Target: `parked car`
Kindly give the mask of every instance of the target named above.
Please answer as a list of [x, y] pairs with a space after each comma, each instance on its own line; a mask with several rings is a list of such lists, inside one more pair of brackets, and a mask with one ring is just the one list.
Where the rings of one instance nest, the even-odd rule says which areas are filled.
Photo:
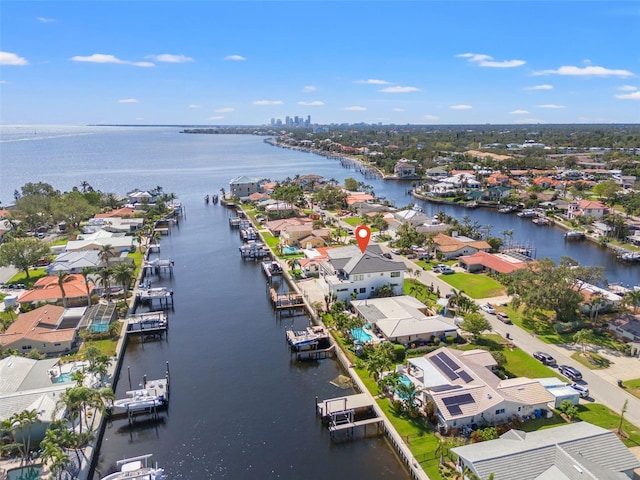
[[558, 367], [558, 369], [564, 376], [574, 381], [575, 382], [582, 380], [582, 375], [580, 371], [579, 371], [573, 367], [564, 365], [562, 365]]
[[533, 357], [538, 360], [542, 362], [544, 364], [549, 366], [553, 366], [557, 364], [556, 360], [550, 355], [549, 354], [542, 352], [538, 351], [533, 353]]
[[502, 312], [498, 312], [496, 315], [497, 318], [501, 321], [506, 324], [512, 324], [512, 323], [508, 315]]
[[580, 397], [583, 398], [588, 398], [590, 394], [588, 388], [582, 385], [576, 383], [572, 383], [570, 386], [579, 393]]
[[445, 266], [442, 268], [440, 268], [440, 273], [445, 274], [452, 274], [456, 272], [451, 268], [452, 267]]
[[495, 315], [496, 313], [495, 309], [489, 304], [488, 303], [486, 304], [482, 304], [480, 308], [487, 313], [492, 314], [490, 315]]
[[392, 248], [391, 251], [391, 253], [396, 254], [400, 254], [400, 250], [396, 248]]
[[392, 257], [390, 253], [389, 252], [385, 252], [381, 255], [384, 257], [388, 259], [392, 259]]

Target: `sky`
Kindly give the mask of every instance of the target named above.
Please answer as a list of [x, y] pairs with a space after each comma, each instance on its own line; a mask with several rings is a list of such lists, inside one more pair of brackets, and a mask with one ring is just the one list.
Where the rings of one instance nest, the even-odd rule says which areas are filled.
[[460, 0], [436, 1], [231, 1], [56, 1], [3, 0], [0, 18], [0, 124], [131, 124], [260, 125], [289, 116], [310, 117], [313, 124], [349, 123], [414, 124], [640, 123], [640, 1], [580, 0], [492, 1]]

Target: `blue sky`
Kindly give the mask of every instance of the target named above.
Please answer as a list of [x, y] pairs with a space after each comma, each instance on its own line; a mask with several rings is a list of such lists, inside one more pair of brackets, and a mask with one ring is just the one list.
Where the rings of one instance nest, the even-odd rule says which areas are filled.
[[456, 1], [277, 1], [63, 1], [3, 1], [0, 22], [0, 124], [180, 124], [251, 125], [268, 123], [271, 118], [311, 115], [312, 123], [455, 124], [580, 123], [640, 123], [640, 3], [636, 1]]

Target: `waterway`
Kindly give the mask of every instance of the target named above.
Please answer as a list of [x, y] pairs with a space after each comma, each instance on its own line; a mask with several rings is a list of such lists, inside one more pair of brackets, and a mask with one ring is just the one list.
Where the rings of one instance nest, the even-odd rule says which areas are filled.
[[[228, 188], [229, 179], [239, 175], [280, 179], [310, 172], [341, 181], [350, 176], [371, 184], [376, 192], [400, 206], [416, 200], [406, 194], [409, 184], [361, 178], [358, 173], [341, 167], [338, 161], [300, 151], [281, 149], [265, 144], [260, 137], [224, 135], [185, 135], [176, 128], [45, 127], [3, 127], [0, 133], [1, 172], [0, 201], [10, 204], [15, 190], [28, 182], [44, 181], [65, 192], [87, 180], [95, 189], [123, 194], [134, 188], [151, 189], [158, 185], [177, 195], [186, 207], [186, 219], [162, 240], [161, 257], [175, 260], [174, 278], [152, 279], [154, 286], [165, 284], [174, 288], [175, 311], [170, 313], [170, 329], [167, 340], [128, 345], [117, 393], [118, 398], [129, 388], [126, 367], [130, 367], [134, 389], [145, 374], [150, 378], [164, 375], [165, 362], [169, 362], [172, 382], [171, 406], [159, 423], [141, 423], [129, 429], [126, 420], [114, 422], [107, 428], [98, 463], [99, 473], [112, 471], [118, 458], [152, 452], [172, 478], [201, 479], [307, 478], [407, 478], [407, 474], [383, 439], [334, 444], [315, 416], [315, 398], [335, 397], [345, 393], [328, 383], [342, 372], [333, 360], [299, 364], [290, 358], [283, 334], [291, 319], [276, 319], [266, 294], [265, 281], [258, 264], [241, 261], [237, 248], [240, 243], [237, 232], [228, 228], [226, 209], [204, 204], [203, 197]], [[586, 265], [604, 265], [609, 282], [638, 284], [640, 268], [617, 262], [612, 254], [589, 242], [565, 242], [559, 229], [535, 226], [528, 220], [483, 209], [473, 210], [418, 202], [429, 215], [441, 211], [460, 219], [468, 215], [482, 225], [490, 224], [494, 236], [513, 229], [513, 241], [536, 248], [537, 258], [569, 256]], [[306, 317], [294, 318], [296, 328], [307, 324]]]

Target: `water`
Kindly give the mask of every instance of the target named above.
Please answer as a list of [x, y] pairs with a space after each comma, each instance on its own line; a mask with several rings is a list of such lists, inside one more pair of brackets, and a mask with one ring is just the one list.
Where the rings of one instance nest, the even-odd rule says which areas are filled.
[[36, 480], [40, 478], [41, 466], [28, 466], [9, 470], [7, 472], [7, 480]]
[[[122, 194], [135, 188], [150, 189], [160, 185], [167, 192], [175, 192], [186, 207], [186, 220], [162, 239], [162, 257], [175, 260], [174, 278], [151, 278], [154, 286], [168, 286], [174, 290], [175, 312], [171, 312], [168, 340], [143, 343], [133, 342], [128, 346], [116, 397], [121, 398], [128, 389], [127, 366], [131, 369], [133, 389], [145, 374], [154, 379], [164, 375], [165, 361], [170, 363], [172, 379], [171, 405], [160, 423], [142, 423], [130, 430], [125, 420], [114, 421], [107, 429], [97, 467], [101, 475], [115, 470], [115, 460], [151, 452], [172, 478], [201, 479], [307, 478], [404, 478], [408, 476], [384, 440], [376, 439], [335, 445], [315, 416], [315, 396], [321, 399], [344, 394], [328, 382], [342, 373], [333, 360], [299, 364], [290, 358], [283, 331], [292, 321], [297, 330], [307, 326], [306, 317], [276, 319], [266, 294], [265, 280], [258, 263], [242, 262], [237, 249], [240, 244], [237, 232], [228, 228], [227, 211], [219, 205], [205, 205], [202, 197], [227, 189], [230, 178], [241, 175], [279, 179], [313, 172], [342, 182], [348, 176], [371, 184], [377, 193], [401, 205], [416, 201], [405, 193], [410, 184], [361, 178], [358, 173], [341, 167], [337, 161], [298, 151], [275, 148], [263, 143], [260, 137], [224, 135], [185, 135], [176, 128], [47, 127], [4, 127], [0, 133], [1, 174], [0, 201], [11, 204], [14, 190], [29, 182], [44, 181], [65, 192], [87, 180], [95, 189]], [[537, 258], [571, 256], [585, 265], [604, 265], [610, 283], [638, 284], [639, 267], [618, 263], [612, 255], [589, 242], [564, 242], [561, 231], [550, 227], [537, 227], [527, 220], [482, 209], [471, 210], [418, 202], [429, 215], [441, 211], [460, 219], [468, 215], [481, 224], [491, 224], [494, 236], [505, 230], [514, 230], [513, 241], [536, 247]]]

